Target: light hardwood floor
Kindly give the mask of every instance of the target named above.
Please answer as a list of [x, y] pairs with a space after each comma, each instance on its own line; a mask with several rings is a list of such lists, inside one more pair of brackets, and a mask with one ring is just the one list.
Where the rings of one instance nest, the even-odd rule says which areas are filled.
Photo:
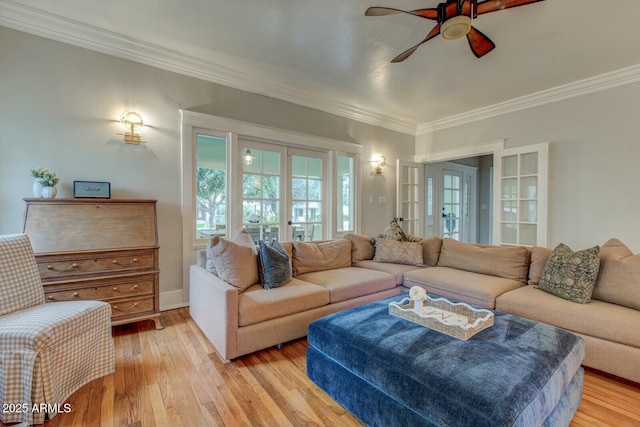
[[[305, 361], [306, 339], [301, 339], [287, 344], [281, 349], [271, 348], [237, 359], [231, 363], [223, 364], [218, 355], [184, 308], [162, 312], [165, 329], [157, 331], [151, 321], [114, 327], [116, 351], [116, 374], [89, 383], [70, 398], [71, 413], [60, 415], [45, 423], [44, 427], [65, 426], [332, 426], [361, 426], [362, 423], [306, 378]], [[587, 368], [582, 402], [571, 426], [640, 426], [640, 384], [630, 382]]]

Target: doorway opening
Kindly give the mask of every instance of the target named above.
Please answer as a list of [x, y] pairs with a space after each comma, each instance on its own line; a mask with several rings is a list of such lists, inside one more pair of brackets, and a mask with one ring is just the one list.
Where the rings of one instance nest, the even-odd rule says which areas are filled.
[[430, 237], [450, 238], [469, 243], [491, 244], [492, 234], [493, 158], [492, 154], [457, 159], [445, 162], [425, 163], [426, 199], [425, 215], [426, 219], [425, 236]]

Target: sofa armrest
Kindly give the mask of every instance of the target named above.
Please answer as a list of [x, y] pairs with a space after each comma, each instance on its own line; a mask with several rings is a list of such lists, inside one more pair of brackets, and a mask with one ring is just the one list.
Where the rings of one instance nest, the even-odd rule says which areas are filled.
[[198, 265], [190, 265], [189, 290], [190, 315], [214, 346], [225, 361], [235, 358], [237, 351], [238, 309], [238, 289], [230, 285]]

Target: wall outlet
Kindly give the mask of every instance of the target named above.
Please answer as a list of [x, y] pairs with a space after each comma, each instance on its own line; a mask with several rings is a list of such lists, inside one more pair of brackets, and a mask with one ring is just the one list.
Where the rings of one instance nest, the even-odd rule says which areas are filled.
[[374, 200], [372, 195], [369, 195], [369, 203], [373, 203]]

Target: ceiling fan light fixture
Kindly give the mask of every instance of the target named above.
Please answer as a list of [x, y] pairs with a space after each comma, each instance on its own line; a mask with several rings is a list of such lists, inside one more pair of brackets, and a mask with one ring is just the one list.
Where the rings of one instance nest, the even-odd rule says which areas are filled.
[[467, 35], [471, 28], [472, 21], [469, 16], [462, 15], [458, 15], [447, 20], [441, 25], [440, 32], [442, 38], [449, 40], [457, 39]]

